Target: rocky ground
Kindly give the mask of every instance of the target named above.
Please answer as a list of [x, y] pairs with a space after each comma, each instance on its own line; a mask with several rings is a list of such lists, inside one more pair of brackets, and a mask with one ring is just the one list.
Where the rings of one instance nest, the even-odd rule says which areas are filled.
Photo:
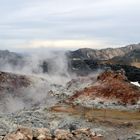
[[13, 91], [19, 88], [26, 87], [28, 87], [29, 86], [31, 82], [28, 77], [24, 75], [20, 75], [11, 73], [4, 72], [0, 72], [0, 90], [1, 92], [5, 90]]
[[[42, 129], [42, 127], [44, 131], [49, 130], [54, 139], [56, 133], [57, 131], [57, 134], [62, 136], [63, 132], [69, 134], [72, 138], [71, 139], [78, 139], [74, 134], [73, 136], [73, 132], [79, 130], [79, 129], [86, 130], [85, 128], [88, 128], [88, 133], [93, 134], [95, 135], [93, 136], [97, 136], [102, 139], [113, 140], [121, 139], [122, 140], [126, 140], [131, 138], [133, 140], [138, 140], [140, 136], [140, 132], [138, 127], [138, 121], [134, 123], [131, 119], [131, 121], [125, 121], [120, 123], [115, 121], [115, 122], [111, 121], [111, 119], [109, 120], [90, 120], [82, 114], [76, 114], [72, 112], [65, 112], [61, 111], [57, 112], [58, 111], [52, 111], [46, 108], [32, 108], [34, 109], [27, 110], [23, 110], [19, 111], [16, 113], [3, 116], [2, 114], [0, 117], [0, 135], [6, 139], [10, 140], [14, 140], [14, 138], [9, 138], [12, 137], [16, 137], [21, 136], [18, 140], [22, 137], [20, 133], [25, 133], [20, 131], [19, 127], [20, 128], [27, 128], [28, 132], [32, 132], [34, 130]], [[85, 140], [86, 139], [92, 140], [91, 135], [84, 135], [82, 134], [86, 132], [79, 132], [82, 137], [83, 138], [79, 138], [79, 140], [81, 139]], [[44, 135], [48, 135], [48, 133], [44, 132], [43, 131]], [[39, 138], [35, 139], [41, 140], [43, 139]], [[69, 140], [70, 138], [65, 138]], [[32, 139], [32, 134], [31, 137]]]
[[[140, 88], [130, 83], [125, 76], [123, 71], [114, 72], [112, 71], [107, 71], [100, 74], [94, 74], [87, 77], [76, 77], [70, 81], [63, 85], [55, 84], [48, 84], [48, 80], [40, 77], [32, 76], [15, 75], [10, 73], [1, 73], [1, 82], [1, 86], [10, 84], [14, 92], [10, 92], [10, 94], [15, 93], [16, 89], [22, 90], [26, 91], [26, 95], [20, 92], [17, 94], [21, 94], [20, 98], [24, 98], [23, 102], [31, 106], [22, 106], [25, 108], [19, 108], [14, 113], [9, 112], [1, 113], [0, 118], [0, 133], [1, 139], [6, 140], [45, 140], [49, 139], [70, 140], [101, 140], [99, 139], [108, 140], [140, 140], [140, 115], [139, 110], [140, 92]], [[13, 106], [13, 103], [8, 105], [15, 107], [16, 108], [21, 105], [21, 102], [16, 102], [16, 106]]]
[[74, 101], [81, 104], [85, 104], [87, 106], [92, 106], [92, 105], [97, 107], [97, 106], [110, 108], [117, 108], [117, 106], [120, 110], [122, 105], [122, 109], [125, 108], [129, 110], [131, 109], [134, 110], [139, 110], [140, 106], [139, 102], [140, 100], [140, 89], [136, 86], [134, 86], [126, 80], [128, 79], [120, 72], [122, 71], [118, 72], [106, 71], [108, 72], [105, 72], [99, 76], [97, 82], [95, 82], [92, 86], [88, 87], [87, 87], [82, 91], [80, 91], [75, 94], [71, 97], [70, 96], [70, 100], [76, 100]]
[[98, 135], [95, 133], [90, 131], [92, 130], [88, 129], [82, 129], [72, 130], [71, 132], [67, 130], [59, 129], [58, 129], [52, 133], [51, 132], [49, 129], [45, 128], [38, 128], [31, 130], [33, 129], [25, 128], [18, 128], [15, 132], [8, 134], [2, 138], [0, 139], [7, 140], [17, 140], [21, 139], [26, 140], [24, 139], [31, 140], [80, 140], [84, 139], [89, 140], [100, 140], [102, 139], [102, 135]]

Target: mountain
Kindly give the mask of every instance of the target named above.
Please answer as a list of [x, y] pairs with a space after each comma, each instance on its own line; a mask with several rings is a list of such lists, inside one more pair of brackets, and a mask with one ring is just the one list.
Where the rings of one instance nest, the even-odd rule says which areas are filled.
[[79, 75], [85, 75], [93, 72], [99, 70], [104, 70], [108, 69], [115, 70], [119, 70], [124, 69], [127, 77], [130, 81], [137, 82], [137, 80], [140, 84], [140, 44], [132, 44], [134, 45], [129, 45], [125, 47], [118, 48], [112, 49], [107, 48], [107, 49], [96, 50], [92, 49], [80, 49], [76, 51], [70, 52], [68, 54], [68, 63], [70, 71], [71, 71], [78, 74]]
[[47, 53], [47, 55], [38, 56], [35, 54], [31, 56], [27, 56], [17, 53], [11, 52], [6, 50], [4, 51], [0, 51], [0, 70], [3, 71], [14, 71], [21, 72], [21, 71], [29, 74], [32, 73], [36, 73], [34, 74], [41, 73], [61, 73], [61, 75], [69, 73], [75, 73], [79, 75], [86, 75], [90, 73], [94, 72], [98, 70], [104, 70], [108, 69], [115, 70], [119, 70], [124, 69], [126, 73], [127, 78], [131, 81], [140, 83], [140, 44], [134, 44], [123, 47], [117, 48], [110, 48], [98, 50], [85, 48], [86, 49], [81, 49], [74, 51], [67, 51], [65, 57], [63, 53]]
[[[112, 48], [102, 49], [100, 50], [87, 48], [79, 49], [75, 51], [68, 51], [67, 50], [66, 55], [69, 60], [86, 60], [103, 61], [110, 60], [110, 62], [115, 63], [124, 63], [120, 61], [124, 60], [124, 62], [131, 58], [132, 59], [134, 60], [130, 60], [136, 62], [138, 61], [139, 63], [140, 44], [133, 44], [124, 47], [116, 48]], [[18, 65], [24, 62], [27, 57], [24, 55], [18, 53], [7, 51], [9, 50], [0, 50], [0, 64], [2, 65], [7, 63], [13, 65]], [[128, 64], [130, 64], [129, 62]]]
[[123, 56], [118, 56], [113, 58], [109, 60], [108, 59], [108, 63], [113, 64], [119, 64], [128, 65], [135, 66], [139, 68], [140, 68], [140, 49], [136, 49], [128, 53]]
[[103, 49], [99, 50], [86, 48], [77, 50], [76, 51], [72, 51], [68, 53], [69, 58], [74, 59], [72, 60], [82, 59], [86, 59], [101, 60], [105, 60], [112, 59], [114, 57], [119, 56], [123, 56], [128, 53], [134, 50], [139, 49], [140, 49], [140, 44], [131, 44], [133, 45], [129, 45], [125, 47], [115, 48], [111, 48]]
[[0, 63], [1, 65], [7, 63], [8, 63], [12, 65], [17, 65], [21, 62], [19, 61], [22, 61], [23, 57], [22, 55], [14, 52], [11, 52], [7, 50], [0, 50]]

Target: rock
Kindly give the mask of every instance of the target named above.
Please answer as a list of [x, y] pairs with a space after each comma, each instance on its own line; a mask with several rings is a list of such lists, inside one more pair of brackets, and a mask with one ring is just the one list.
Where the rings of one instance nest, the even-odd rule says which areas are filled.
[[135, 134], [140, 136], [140, 131], [136, 131]]
[[77, 135], [82, 133], [88, 136], [92, 133], [91, 132], [89, 128], [84, 128], [82, 129], [78, 129], [71, 132], [75, 135]]
[[82, 128], [80, 129], [79, 129], [72, 131], [72, 133], [74, 136], [75, 140], [101, 140], [101, 135], [97, 136], [95, 132], [90, 132], [92, 131], [88, 128]]
[[140, 88], [133, 85], [129, 82], [124, 74], [124, 72], [123, 70], [119, 71], [113, 71], [109, 70], [102, 73], [98, 76], [97, 81], [90, 86], [87, 87], [82, 90], [79, 90], [75, 92], [72, 96], [68, 98], [69, 103], [73, 104], [77, 103], [84, 106], [88, 107], [103, 108], [114, 108], [119, 109], [120, 105], [123, 109], [127, 110], [128, 109], [128, 105], [131, 109], [139, 110], [135, 107], [137, 106], [140, 99]]
[[98, 137], [103, 137], [103, 135], [101, 134], [97, 134]]
[[84, 139], [82, 140], [90, 140], [91, 138], [90, 134], [91, 136], [91, 132], [89, 128], [84, 128], [86, 129], [78, 129], [74, 131], [72, 131], [73, 134], [76, 139], [80, 140]]
[[[19, 133], [10, 133], [12, 134], [7, 134], [4, 138], [4, 140], [25, 140], [25, 136], [23, 134]], [[26, 138], [26, 140], [27, 140], [27, 139]]]
[[95, 132], [91, 132], [91, 134], [94, 138], [96, 135], [96, 133]]
[[100, 74], [97, 79], [103, 81], [110, 80], [108, 79], [113, 79], [122, 81], [124, 81], [122, 80], [127, 81], [127, 77], [125, 76], [125, 72], [122, 68], [122, 70], [119, 70], [115, 72], [110, 70], [108, 70]]
[[90, 132], [92, 131], [88, 128], [83, 128], [75, 130], [71, 132], [67, 130], [60, 129], [56, 129], [53, 135], [51, 133], [49, 129], [45, 128], [34, 128], [33, 130], [30, 128], [20, 128], [16, 131], [8, 134], [4, 137], [4, 139], [3, 138], [3, 136], [0, 140], [97, 140], [101, 140], [102, 135], [98, 135], [97, 137], [96, 133]]
[[20, 128], [18, 129], [17, 130], [17, 131], [10, 134], [7, 134], [4, 138], [4, 140], [32, 140], [33, 136], [32, 131], [30, 128]]
[[4, 136], [0, 136], [0, 140], [3, 140], [4, 138]]
[[32, 129], [28, 128], [19, 128], [16, 133], [23, 134], [25, 137], [26, 138], [29, 140], [33, 138], [33, 136]]
[[49, 129], [45, 128], [37, 128], [39, 129], [35, 129], [33, 132], [33, 138], [37, 139], [38, 140], [52, 140], [52, 136]]
[[70, 131], [58, 129], [55, 131], [55, 140], [71, 140], [73, 136], [70, 132]]

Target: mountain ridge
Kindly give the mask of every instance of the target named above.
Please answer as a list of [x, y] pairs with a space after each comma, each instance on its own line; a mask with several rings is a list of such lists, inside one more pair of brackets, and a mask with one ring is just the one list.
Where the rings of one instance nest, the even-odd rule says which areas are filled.
[[134, 44], [128, 45], [124, 47], [114, 48], [109, 48], [97, 50], [98, 49], [85, 48], [79, 49], [75, 51], [70, 51], [69, 54], [70, 58], [74, 58], [72, 57], [79, 59], [77, 58], [82, 59], [88, 59], [103, 60], [107, 60], [112, 58], [116, 56], [122, 56], [136, 49], [140, 49], [140, 43], [138, 44]]

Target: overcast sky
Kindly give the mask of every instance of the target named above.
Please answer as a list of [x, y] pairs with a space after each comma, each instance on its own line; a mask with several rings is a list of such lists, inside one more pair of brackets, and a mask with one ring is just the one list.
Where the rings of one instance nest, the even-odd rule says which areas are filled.
[[57, 48], [72, 48], [87, 47], [98, 48], [111, 47], [122, 46], [127, 44], [136, 43], [140, 43], [140, 0], [0, 0], [0, 49], [5, 49], [26, 48], [48, 47]]

